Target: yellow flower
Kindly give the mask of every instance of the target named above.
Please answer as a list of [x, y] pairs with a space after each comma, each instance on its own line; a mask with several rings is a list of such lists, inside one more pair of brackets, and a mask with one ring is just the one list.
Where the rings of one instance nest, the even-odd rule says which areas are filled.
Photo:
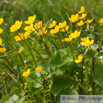
[[72, 40], [72, 38], [70, 36], [69, 38], [65, 38], [64, 41], [69, 42], [73, 41]]
[[69, 31], [69, 33], [72, 33], [72, 31]]
[[103, 60], [101, 60], [102, 65], [103, 64]]
[[26, 31], [32, 33], [34, 30], [35, 32], [35, 28], [32, 27], [35, 25], [31, 24], [29, 25], [31, 26], [27, 26], [23, 29]]
[[30, 37], [30, 33], [29, 32], [25, 32], [24, 34], [24, 38], [27, 39]]
[[6, 73], [7, 72], [3, 72], [2, 75], [5, 75]]
[[25, 87], [26, 86], [29, 84], [25, 83]]
[[42, 70], [42, 68], [40, 67], [36, 67], [35, 71], [36, 69], [36, 72], [39, 72], [39, 74]]
[[77, 60], [74, 61], [77, 63], [83, 62], [82, 61], [83, 57], [80, 55], [79, 55]]
[[21, 41], [21, 38], [19, 36], [15, 36], [15, 40], [17, 41]]
[[68, 24], [65, 28], [61, 28], [63, 29], [59, 31], [66, 32], [69, 28]]
[[2, 39], [0, 37], [0, 45], [2, 45]]
[[4, 30], [0, 28], [0, 35], [3, 31]]
[[91, 24], [90, 23], [94, 20], [93, 19], [85, 21], [85, 23]]
[[48, 28], [51, 28], [55, 26], [57, 22], [55, 21], [53, 21], [49, 26]]
[[37, 29], [42, 28], [43, 25], [42, 20], [37, 23], [35, 23], [34, 28]]
[[6, 51], [7, 50], [4, 46], [3, 48], [0, 48], [0, 53], [2, 53]]
[[84, 24], [84, 23], [82, 20], [76, 24], [79, 26], [85, 25]]
[[35, 22], [36, 16], [35, 14], [34, 16], [30, 16], [28, 17], [28, 21], [25, 21], [25, 24], [33, 24], [34, 20]]
[[102, 27], [103, 24], [103, 18], [102, 18], [98, 21], [101, 25]]
[[65, 39], [62, 39], [62, 42], [65, 42]]
[[82, 38], [81, 36], [81, 41], [83, 41], [83, 42], [87, 39], [89, 38], [86, 37]]
[[81, 6], [81, 10], [77, 13], [81, 13], [85, 12], [85, 10], [84, 6]]
[[66, 27], [67, 23], [65, 20], [63, 23], [59, 23], [59, 28], [63, 28]]
[[51, 29], [50, 32], [51, 35], [53, 35], [59, 32], [59, 26], [55, 26], [55, 29]]
[[29, 70], [28, 68], [26, 72], [23, 72], [22, 76], [27, 77], [30, 75], [30, 68]]
[[76, 37], [80, 36], [81, 31], [79, 31], [75, 30], [75, 32], [70, 34], [70, 37], [73, 38], [78, 38]]
[[93, 20], [94, 19], [90, 20], [85, 21], [85, 22], [87, 25], [87, 29], [89, 29], [89, 25]]
[[47, 33], [47, 30], [44, 29], [46, 28], [42, 28], [42, 29], [38, 31], [37, 35], [40, 36], [38, 35], [44, 36], [42, 35]]
[[91, 42], [88, 38], [83, 42], [82, 46], [86, 46], [84, 47], [92, 45], [94, 42], [94, 40], [91, 40]]
[[83, 19], [87, 16], [87, 12], [86, 15], [84, 12], [80, 18], [79, 16], [79, 19]]
[[71, 18], [68, 19], [72, 22], [74, 22], [78, 21], [79, 17], [79, 15], [77, 14], [75, 15], [71, 15]]
[[22, 21], [20, 22], [21, 21], [16, 21], [15, 24], [10, 27], [10, 32], [14, 32], [18, 30], [18, 28], [19, 30], [22, 24]]
[[19, 36], [15, 36], [15, 40], [18, 41], [22, 41], [20, 40], [24, 39], [23, 33], [18, 33]]
[[78, 73], [80, 72], [76, 72], [76, 75], [80, 74]]
[[20, 48], [19, 52], [20, 54], [23, 50], [23, 46], [21, 46], [21, 50]]
[[4, 18], [0, 18], [0, 26], [2, 24], [4, 20], [2, 19]]

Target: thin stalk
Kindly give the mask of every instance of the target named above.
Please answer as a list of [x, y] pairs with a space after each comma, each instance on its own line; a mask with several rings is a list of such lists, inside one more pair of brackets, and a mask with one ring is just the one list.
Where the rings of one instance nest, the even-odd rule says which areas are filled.
[[20, 38], [25, 44], [29, 50], [34, 62], [34, 63], [37, 68], [37, 65], [34, 57], [29, 47], [25, 41], [26, 40], [22, 40], [21, 36], [19, 35]]
[[[14, 46], [15, 46], [15, 45], [10, 36], [6, 31], [7, 30], [3, 29], [4, 31], [7, 35], [9, 39], [10, 39]], [[1, 27], [3, 28], [2, 25]]]
[[52, 55], [48, 47], [44, 41], [43, 42], [43, 38], [44, 37], [40, 36], [45, 47], [48, 55], [49, 57], [49, 59]]
[[58, 39], [60, 44], [61, 50], [62, 48], [62, 46], [61, 41], [58, 35]]
[[29, 76], [29, 77], [40, 84], [46, 89], [49, 89], [47, 88], [41, 83], [35, 79]]
[[44, 36], [56, 47], [57, 50], [58, 48], [55, 43], [51, 40], [45, 35]]
[[34, 57], [29, 47], [25, 41], [24, 42], [28, 48], [33, 59], [35, 65], [37, 68], [37, 65]]
[[[95, 90], [94, 85], [95, 87], [95, 82], [93, 80], [93, 76], [92, 78], [92, 84], [93, 96], [95, 94]], [[93, 68], [91, 72], [91, 77], [94, 70], [95, 60], [95, 59], [96, 58], [92, 58]]]
[[75, 47], [76, 47], [79, 52], [81, 55], [81, 52], [77, 46], [74, 44], [76, 43], [73, 43]]
[[16, 83], [17, 81], [8, 71], [7, 73]]
[[7, 60], [6, 56], [4, 59], [5, 59], [14, 71], [16, 74], [17, 74], [15, 70], [8, 60]]
[[[33, 48], [33, 49], [41, 58], [42, 59], [43, 59], [39, 52]], [[32, 45], [32, 44], [28, 38], [28, 42]]]
[[0, 61], [1, 65], [2, 64], [10, 71], [16, 76], [18, 75], [13, 71], [6, 65]]
[[[5, 42], [9, 43], [10, 46], [12, 46], [16, 51], [18, 51], [14, 43], [12, 40], [10, 36], [6, 31], [5, 29], [3, 29], [5, 33], [7, 34], [8, 38], [11, 40], [12, 44], [9, 43], [8, 41]], [[25, 66], [25, 65], [20, 54], [18, 54], [22, 62], [23, 66]], [[14, 47], [12, 46], [13, 43]], [[15, 48], [14, 47], [15, 47]]]
[[[82, 79], [81, 77], [81, 83], [83, 87], [83, 69], [82, 67], [81, 75]], [[82, 87], [80, 87], [80, 95], [82, 95], [83, 91]]]

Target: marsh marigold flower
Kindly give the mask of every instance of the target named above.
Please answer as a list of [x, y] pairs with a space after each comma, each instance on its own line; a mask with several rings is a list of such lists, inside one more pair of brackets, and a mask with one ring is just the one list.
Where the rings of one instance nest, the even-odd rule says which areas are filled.
[[40, 67], [36, 67], [35, 71], [36, 69], [36, 72], [39, 72], [39, 74], [42, 70], [42, 68]]
[[31, 26], [27, 26], [23, 29], [26, 31], [32, 33], [34, 30], [35, 32], [35, 28], [32, 27], [35, 25], [31, 24], [29, 25]]
[[66, 27], [67, 23], [65, 20], [63, 23], [59, 23], [59, 28], [63, 28]]
[[84, 6], [81, 6], [81, 10], [77, 13], [81, 13], [85, 12], [85, 10]]
[[7, 50], [4, 46], [3, 48], [0, 48], [0, 53], [2, 53], [6, 51]]
[[15, 36], [15, 40], [18, 41], [20, 41], [24, 39], [23, 33], [18, 33], [19, 36]]
[[59, 26], [55, 26], [55, 29], [51, 29], [50, 32], [51, 35], [53, 35], [59, 32]]
[[21, 50], [20, 48], [19, 52], [20, 54], [23, 50], [23, 46], [21, 46]]
[[71, 42], [72, 40], [72, 38], [70, 36], [69, 38], [65, 38], [64, 41], [67, 42]]
[[94, 42], [94, 40], [91, 40], [91, 42], [88, 38], [84, 41], [83, 42], [82, 46], [86, 46], [84, 47], [92, 45]]
[[2, 44], [2, 39], [0, 37], [0, 47]]
[[10, 32], [14, 32], [18, 30], [18, 28], [19, 30], [22, 24], [22, 21], [20, 22], [21, 21], [16, 21], [15, 24], [10, 27]]
[[24, 36], [25, 39], [28, 39], [30, 36], [30, 32], [25, 32], [23, 36]]
[[7, 72], [3, 72], [2, 75], [5, 75], [6, 73]]
[[83, 42], [87, 39], [89, 38], [86, 37], [82, 38], [81, 36], [81, 41], [83, 41]]
[[34, 28], [37, 29], [42, 28], [43, 25], [42, 20], [37, 23], [35, 23]]
[[81, 31], [79, 31], [75, 30], [75, 32], [70, 34], [70, 37], [73, 38], [78, 38], [76, 37], [80, 36]]
[[77, 14], [75, 15], [71, 15], [71, 18], [68, 19], [72, 22], [74, 22], [78, 21], [79, 17], [79, 15]]
[[39, 29], [37, 35], [40, 36], [38, 35], [44, 36], [42, 35], [47, 33], [47, 30], [44, 29], [46, 28], [42, 28], [40, 31]]
[[2, 19], [4, 18], [0, 18], [0, 26], [2, 24], [4, 20]]
[[78, 18], [80, 19], [84, 19], [87, 15], [87, 13], [83, 13], [81, 17]]
[[23, 72], [22, 76], [27, 77], [30, 75], [30, 68], [29, 70], [28, 68], [26, 72]]
[[81, 19], [80, 22], [77, 23], [77, 26], [81, 26], [85, 24], [84, 23]]
[[36, 16], [35, 14], [34, 16], [30, 16], [28, 17], [28, 21], [25, 21], [25, 24], [33, 24], [34, 20], [35, 22]]
[[103, 18], [102, 18], [98, 21], [100, 24], [101, 27], [103, 24]]
[[0, 35], [3, 31], [4, 30], [0, 28]]
[[80, 55], [79, 55], [77, 60], [75, 60], [75, 63], [79, 63], [82, 62], [83, 57]]
[[59, 31], [66, 32], [69, 28], [68, 24], [65, 28], [61, 28], [63, 29]]
[[87, 25], [87, 29], [89, 29], [89, 24], [94, 20], [93, 19], [89, 20], [85, 21], [85, 22]]
[[55, 26], [57, 22], [55, 21], [53, 21], [49, 26], [48, 28], [51, 28]]

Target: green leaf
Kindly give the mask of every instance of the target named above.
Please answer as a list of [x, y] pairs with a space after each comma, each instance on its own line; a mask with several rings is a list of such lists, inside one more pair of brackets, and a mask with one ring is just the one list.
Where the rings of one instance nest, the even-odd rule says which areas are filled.
[[53, 66], [61, 64], [63, 62], [63, 58], [68, 54], [64, 51], [66, 50], [59, 50], [53, 53], [55, 54], [50, 58], [50, 65]]
[[14, 95], [10, 97], [8, 101], [2, 102], [5, 103], [12, 103], [16, 102], [19, 98], [15, 93]]
[[94, 44], [90, 46], [92, 50], [97, 51], [98, 45], [99, 44]]
[[49, 65], [50, 63], [50, 68], [51, 72], [55, 72], [53, 73], [57, 75], [55, 76], [59, 75], [63, 75], [65, 73], [66, 69], [70, 69], [69, 68], [68, 64], [69, 66], [73, 60], [72, 56], [69, 54], [69, 56], [65, 50], [59, 50], [53, 53], [55, 54], [50, 58]]
[[71, 80], [64, 78], [57, 78], [59, 77], [55, 78], [55, 80], [53, 82], [52, 88], [51, 89], [52, 93], [56, 96], [63, 88], [67, 86], [71, 86], [76, 85], [76, 81]]
[[6, 101], [9, 100], [10, 96], [11, 95], [5, 95], [4, 97], [3, 95], [2, 101]]
[[[75, 95], [77, 98], [78, 94], [76, 90], [70, 87], [63, 88], [58, 95], [57, 97], [57, 103], [60, 103], [60, 95]], [[72, 103], [78, 103], [78, 100], [77, 101], [75, 100], [75, 102], [72, 102]], [[69, 103], [69, 102], [66, 102]], [[71, 103], [71, 102], [70, 103]]]
[[103, 86], [103, 65], [99, 64], [95, 65], [95, 67], [93, 73], [93, 80], [98, 84], [101, 86]]

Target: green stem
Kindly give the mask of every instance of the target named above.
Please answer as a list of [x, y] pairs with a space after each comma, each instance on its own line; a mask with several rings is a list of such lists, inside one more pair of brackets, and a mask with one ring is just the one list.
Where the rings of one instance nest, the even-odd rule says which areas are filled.
[[35, 65], [37, 68], [37, 65], [34, 57], [29, 47], [25, 41], [24, 42], [28, 48], [33, 59]]
[[54, 41], [49, 39], [45, 34], [44, 36], [56, 47], [57, 50], [58, 48], [54, 42]]
[[7, 73], [16, 83], [17, 81], [8, 71]]
[[29, 76], [29, 77], [40, 84], [46, 89], [49, 89], [47, 88], [41, 83], [35, 79]]
[[16, 74], [17, 74], [15, 70], [8, 60], [7, 60], [6, 56], [4, 59], [5, 59], [14, 71]]
[[[39, 52], [33, 48], [34, 51], [39, 55], [41, 59], [43, 59]], [[28, 38], [29, 43], [32, 45], [32, 44]]]
[[43, 38], [44, 37], [40, 36], [45, 47], [48, 55], [49, 57], [49, 59], [52, 55], [48, 47], [44, 41], [43, 42]]
[[62, 46], [61, 41], [58, 35], [58, 40], [60, 44], [61, 50], [62, 48]]
[[80, 54], [81, 54], [81, 52], [78, 47], [77, 47], [75, 43], [73, 43], [75, 47], [76, 47]]
[[16, 76], [18, 75], [13, 71], [6, 65], [0, 61], [1, 65], [2, 64], [10, 71]]

